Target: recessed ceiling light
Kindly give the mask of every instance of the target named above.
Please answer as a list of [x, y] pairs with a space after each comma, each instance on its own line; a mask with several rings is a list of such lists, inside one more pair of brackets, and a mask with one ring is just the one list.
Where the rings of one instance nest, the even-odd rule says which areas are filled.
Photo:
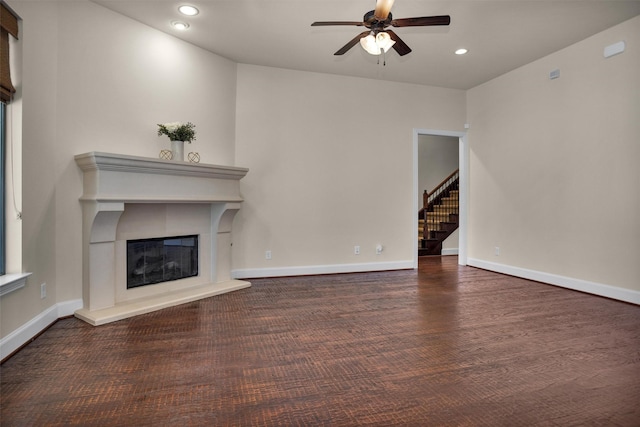
[[179, 21], [174, 21], [170, 24], [176, 29], [181, 30], [185, 30], [189, 28], [189, 24]]
[[468, 51], [468, 50], [464, 48], [459, 48], [461, 49], [457, 49], [455, 52], [456, 55], [463, 55], [467, 53]]
[[193, 16], [198, 15], [199, 11], [196, 7], [188, 5], [183, 5], [178, 8], [179, 12], [185, 15], [189, 16]]

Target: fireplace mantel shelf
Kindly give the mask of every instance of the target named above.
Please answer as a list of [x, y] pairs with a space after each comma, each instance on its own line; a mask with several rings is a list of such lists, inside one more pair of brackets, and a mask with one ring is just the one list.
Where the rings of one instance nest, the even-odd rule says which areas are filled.
[[176, 162], [151, 158], [100, 152], [91, 152], [75, 156], [76, 163], [84, 173], [82, 201], [138, 203], [241, 202], [242, 200], [234, 185], [249, 172], [247, 168], [184, 162]]
[[[75, 312], [76, 316], [94, 325], [98, 325], [231, 291], [249, 287], [250, 283], [231, 279], [231, 234], [233, 219], [243, 200], [240, 194], [239, 182], [248, 172], [248, 168], [184, 162], [175, 162], [158, 159], [100, 152], [91, 152], [74, 156], [76, 163], [82, 171], [83, 193], [80, 199], [83, 211], [83, 308]], [[136, 233], [149, 233], [150, 224], [156, 224], [152, 232], [160, 235], [140, 237], [166, 237], [165, 230], [188, 229], [192, 235], [190, 220], [181, 222], [172, 215], [161, 214], [168, 207], [160, 205], [173, 205], [177, 212], [187, 204], [209, 204], [208, 224], [200, 223], [195, 233], [203, 237], [199, 248], [203, 254], [198, 276], [140, 289], [126, 289], [126, 254], [120, 255], [119, 249], [127, 242], [117, 236], [121, 215], [133, 208], [132, 204], [157, 204], [158, 208], [151, 209], [139, 225], [132, 227]], [[201, 212], [200, 208], [191, 211]]]
[[101, 152], [89, 152], [91, 153], [80, 154], [75, 156], [76, 162], [83, 171], [94, 170], [92, 169], [145, 173], [158, 173], [168, 175], [198, 176], [208, 178], [239, 179], [245, 176], [248, 171], [247, 168], [185, 162], [176, 162], [159, 159]]

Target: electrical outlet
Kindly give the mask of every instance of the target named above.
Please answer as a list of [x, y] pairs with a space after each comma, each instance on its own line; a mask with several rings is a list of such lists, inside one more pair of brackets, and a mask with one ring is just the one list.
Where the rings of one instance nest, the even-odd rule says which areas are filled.
[[495, 256], [499, 256], [500, 254], [500, 247], [497, 247], [496, 245], [495, 250]]
[[272, 259], [272, 255], [271, 250], [267, 250], [265, 253], [265, 258], [266, 260], [270, 260]]
[[42, 283], [41, 286], [41, 299], [45, 299], [46, 297], [46, 283]]
[[360, 246], [356, 245], [355, 247], [354, 245], [354, 253], [355, 255], [359, 255], [360, 253]]
[[380, 255], [383, 250], [383, 246], [380, 244], [379, 243], [376, 247], [376, 255]]

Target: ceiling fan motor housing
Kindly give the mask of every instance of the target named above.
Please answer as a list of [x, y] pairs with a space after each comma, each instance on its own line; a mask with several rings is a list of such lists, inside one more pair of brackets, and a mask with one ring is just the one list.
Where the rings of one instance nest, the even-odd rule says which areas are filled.
[[375, 10], [373, 10], [366, 13], [363, 18], [363, 22], [365, 26], [375, 32], [381, 31], [385, 28], [390, 25], [392, 20], [392, 16], [391, 11], [388, 15], [387, 18], [383, 21], [378, 20], [374, 15]]

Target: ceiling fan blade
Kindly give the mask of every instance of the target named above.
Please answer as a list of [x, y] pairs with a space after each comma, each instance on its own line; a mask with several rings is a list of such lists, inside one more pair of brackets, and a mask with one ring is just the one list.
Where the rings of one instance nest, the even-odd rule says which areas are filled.
[[362, 26], [365, 24], [361, 21], [317, 21], [319, 22], [314, 22], [310, 25], [313, 26], [335, 26], [339, 25], [356, 26]]
[[394, 42], [396, 43], [392, 46], [400, 56], [404, 56], [412, 51], [406, 43], [401, 39], [399, 37], [396, 33], [390, 30], [386, 30], [386, 31]]
[[370, 31], [364, 31], [355, 37], [351, 40], [349, 42], [336, 52], [335, 51], [334, 55], [342, 55], [345, 53], [354, 46], [359, 43], [360, 39], [364, 37], [370, 33]]
[[411, 18], [395, 19], [391, 21], [390, 25], [397, 27], [426, 26], [450, 25], [450, 15], [443, 15], [441, 16], [417, 17]]
[[389, 14], [395, 0], [377, 0], [375, 9], [374, 14], [375, 18], [382, 21], [386, 20]]

